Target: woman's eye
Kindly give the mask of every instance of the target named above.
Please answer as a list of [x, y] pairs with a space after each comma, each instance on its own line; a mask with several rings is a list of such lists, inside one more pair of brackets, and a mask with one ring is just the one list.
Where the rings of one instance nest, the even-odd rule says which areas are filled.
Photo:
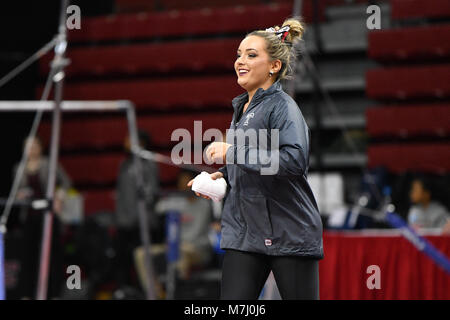
[[256, 57], [256, 54], [249, 54], [249, 57], [252, 58]]
[[238, 54], [237, 53], [236, 58], [240, 58], [240, 55]]

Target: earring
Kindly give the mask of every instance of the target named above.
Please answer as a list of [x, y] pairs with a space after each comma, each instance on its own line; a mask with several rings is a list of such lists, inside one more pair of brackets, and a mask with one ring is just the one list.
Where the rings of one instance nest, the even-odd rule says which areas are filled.
[[269, 73], [269, 77], [272, 77], [273, 76], [273, 72], [271, 70]]

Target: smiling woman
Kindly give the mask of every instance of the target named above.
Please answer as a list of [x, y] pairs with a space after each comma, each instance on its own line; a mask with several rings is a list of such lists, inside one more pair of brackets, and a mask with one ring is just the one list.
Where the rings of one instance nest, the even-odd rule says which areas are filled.
[[[298, 19], [287, 19], [282, 26], [252, 32], [243, 39], [237, 50], [237, 58], [234, 65], [238, 84], [247, 91], [233, 100], [234, 114], [226, 142], [214, 142], [205, 150], [209, 160], [215, 162], [226, 161], [226, 165], [210, 176], [213, 180], [224, 177], [228, 186], [223, 208], [221, 248], [226, 251], [223, 263], [221, 299], [257, 299], [269, 273], [273, 271], [282, 299], [319, 299], [318, 261], [323, 257], [322, 225], [317, 205], [307, 179], [309, 163], [309, 145], [310, 133], [299, 107], [293, 99], [283, 91], [280, 81], [288, 77], [293, 56], [293, 42], [301, 39], [305, 27]], [[262, 133], [268, 139], [246, 140], [254, 132]], [[255, 154], [269, 154], [265, 159], [253, 158]], [[266, 171], [268, 165], [277, 170]]]
[[[283, 24], [281, 28], [277, 26], [264, 30], [260, 30], [252, 32], [241, 42], [237, 52], [237, 58], [235, 62], [235, 69], [238, 76], [238, 83], [249, 92], [251, 98], [253, 93], [260, 87], [266, 89], [272, 85], [277, 80], [286, 79], [291, 72], [291, 63], [295, 56], [292, 46], [293, 42], [300, 40], [304, 31], [304, 26], [298, 19], [288, 19]], [[250, 76], [251, 71], [256, 71]]]

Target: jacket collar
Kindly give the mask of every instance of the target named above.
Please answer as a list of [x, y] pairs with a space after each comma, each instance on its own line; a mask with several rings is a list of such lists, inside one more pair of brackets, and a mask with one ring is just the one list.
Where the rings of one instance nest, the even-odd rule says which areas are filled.
[[[253, 105], [258, 102], [262, 100], [264, 98], [278, 91], [282, 91], [282, 86], [279, 80], [276, 80], [267, 90], [261, 89], [263, 88], [258, 88], [253, 97], [251, 103]], [[248, 93], [246, 92], [236, 97], [232, 100], [232, 105], [235, 111], [237, 110], [239, 106], [248, 101]]]

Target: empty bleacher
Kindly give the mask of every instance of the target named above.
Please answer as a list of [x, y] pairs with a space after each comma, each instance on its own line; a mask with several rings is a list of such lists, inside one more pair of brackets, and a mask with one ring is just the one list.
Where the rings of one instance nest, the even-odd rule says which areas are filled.
[[[183, 42], [171, 42], [147, 44], [141, 44], [114, 46], [113, 45], [97, 47], [80, 47], [69, 50], [68, 57], [72, 62], [66, 69], [67, 76], [98, 76], [116, 74], [134, 75], [139, 74], [178, 72], [198, 72], [210, 70], [233, 70], [236, 53], [236, 49], [241, 41], [240, 37], [230, 39], [222, 39], [202, 40]], [[42, 74], [48, 74], [51, 55], [47, 55], [40, 65]], [[186, 59], [185, 53], [189, 53], [189, 59]]]
[[246, 6], [236, 6], [221, 8], [214, 8], [210, 7], [199, 10], [174, 10], [158, 12], [143, 12], [126, 14], [112, 15], [101, 17], [86, 18], [83, 22], [83, 28], [69, 33], [69, 42], [93, 42], [163, 38], [190, 36], [200, 36], [223, 35], [236, 33], [241, 34], [270, 25], [278, 24], [292, 13], [292, 3], [281, 3], [281, 4]]
[[[66, 151], [83, 149], [106, 149], [117, 146], [121, 146], [127, 133], [127, 123], [124, 117], [101, 117], [103, 118], [83, 119], [71, 119], [63, 122], [61, 137], [61, 149]], [[233, 113], [227, 112], [211, 113], [205, 112], [204, 113], [179, 115], [180, 114], [143, 116], [138, 119], [138, 126], [150, 134], [152, 146], [160, 148], [170, 147], [177, 143], [177, 141], [171, 141], [171, 136], [173, 131], [179, 128], [188, 130], [192, 138], [192, 144], [194, 144], [194, 121], [201, 121], [202, 134], [206, 129], [215, 128], [224, 131], [229, 128], [230, 120]], [[40, 134], [45, 143], [49, 142], [51, 130], [50, 123], [44, 123], [40, 129]], [[201, 141], [202, 137], [198, 137]]]
[[366, 113], [367, 121], [367, 132], [372, 137], [402, 137], [400, 138], [427, 136], [436, 137], [445, 137], [450, 136], [450, 104], [411, 105], [379, 106], [368, 109]]
[[408, 170], [446, 174], [450, 168], [450, 144], [448, 140], [450, 136], [450, 106], [448, 102], [450, 94], [450, 67], [448, 60], [450, 53], [450, 26], [444, 19], [450, 17], [450, 1], [403, 0], [391, 0], [391, 17], [394, 22], [393, 28], [369, 32], [368, 42], [368, 56], [383, 65], [366, 72], [366, 92], [369, 97], [383, 103], [379, 106], [373, 106], [366, 111], [367, 131], [372, 140], [367, 150], [369, 167], [384, 166], [394, 173], [401, 173]]
[[373, 99], [401, 99], [424, 98], [444, 98], [450, 96], [450, 64], [440, 64], [438, 65], [414, 66], [391, 67], [387, 68], [380, 68], [369, 70], [366, 74], [366, 91], [368, 96]]
[[[218, 108], [231, 108], [231, 99], [244, 91], [237, 84], [235, 75], [227, 75], [225, 76], [188, 77], [169, 79], [102, 81], [92, 82], [68, 83], [65, 87], [65, 99], [72, 100], [121, 100], [125, 99], [130, 100], [135, 104], [137, 109], [160, 110], [180, 109], [184, 110], [191, 109], [199, 109], [211, 106]], [[39, 88], [38, 94], [42, 93], [42, 88]]]
[[371, 168], [382, 166], [394, 173], [403, 173], [409, 171], [420, 171], [441, 174], [447, 173], [450, 169], [450, 147], [449, 143], [404, 143], [400, 144], [390, 143], [386, 144], [372, 145], [368, 147], [368, 166]]
[[450, 15], [450, 2], [446, 0], [435, 0], [431, 1], [427, 0], [390, 0], [391, 6], [391, 15], [392, 19], [397, 20], [413, 19], [422, 18], [448, 18]]
[[[112, 152], [99, 154], [63, 155], [60, 160], [63, 166], [72, 178], [75, 185], [92, 188], [96, 186], [101, 187], [110, 187], [115, 185], [120, 165], [126, 156], [124, 153]], [[180, 168], [165, 164], [160, 164], [160, 178], [162, 183], [166, 184], [175, 182], [177, 173], [178, 173]], [[164, 152], [165, 156], [170, 156], [170, 153]]]
[[84, 209], [85, 217], [95, 213], [103, 211], [113, 212], [115, 209], [115, 189], [101, 189], [99, 190], [89, 190], [82, 193], [84, 201]]
[[[212, 1], [204, 0], [178, 1], [180, 0], [155, 0], [151, 1], [147, 0], [116, 0], [116, 10], [119, 12], [137, 12], [141, 11], [164, 10], [189, 10], [203, 8], [221, 8], [241, 5], [244, 3], [239, 0], [216, 0]], [[257, 5], [264, 4], [264, 0], [246, 0], [245, 5]], [[289, 2], [289, 0], [278, 0], [275, 2]]]
[[369, 33], [368, 48], [368, 56], [374, 60], [387, 62], [392, 61], [430, 60], [438, 58], [448, 58], [450, 55], [450, 24], [440, 24], [438, 25], [411, 27], [396, 29], [375, 31]]

